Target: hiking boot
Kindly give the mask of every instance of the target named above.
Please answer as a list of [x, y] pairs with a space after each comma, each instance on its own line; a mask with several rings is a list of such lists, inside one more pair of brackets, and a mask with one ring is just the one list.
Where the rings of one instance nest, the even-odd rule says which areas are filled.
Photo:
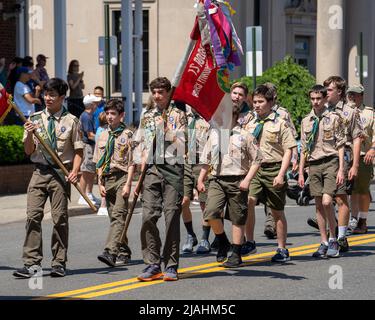
[[201, 255], [205, 254], [209, 254], [211, 251], [211, 247], [209, 241], [205, 239], [202, 239], [200, 242], [198, 247], [196, 251], [196, 254]]
[[234, 253], [232, 253], [232, 255], [224, 262], [222, 266], [225, 268], [237, 268], [241, 266], [242, 262], [241, 256]]
[[273, 256], [271, 261], [274, 262], [282, 263], [285, 262], [290, 261], [290, 258], [288, 249], [284, 249], [278, 248], [275, 255]]
[[61, 277], [65, 277], [65, 268], [62, 266], [53, 266], [51, 271], [50, 276], [56, 278]]
[[342, 252], [348, 252], [349, 250], [349, 245], [346, 237], [342, 237], [337, 240], [339, 246], [339, 250], [340, 254]]
[[17, 278], [21, 278], [25, 279], [30, 278], [36, 275], [39, 275], [40, 273], [41, 277], [43, 273], [42, 268], [40, 265], [36, 265], [28, 266], [25, 265], [22, 269], [19, 269], [13, 272], [13, 276]]
[[367, 220], [365, 219], [361, 219], [361, 217], [358, 221], [358, 223], [357, 227], [353, 230], [353, 234], [367, 234], [368, 230], [367, 225]]
[[211, 250], [216, 251], [218, 250], [219, 246], [219, 239], [215, 236], [214, 240], [211, 244]]
[[313, 253], [312, 257], [317, 258], [327, 258], [327, 256], [328, 246], [322, 243], [316, 252]]
[[338, 242], [335, 240], [331, 240], [329, 243], [327, 253], [327, 257], [333, 258], [341, 256], [340, 255], [339, 245]]
[[254, 241], [247, 241], [242, 245], [241, 252], [241, 256], [247, 256], [251, 254], [253, 254], [257, 252], [256, 246], [256, 242]]
[[175, 267], [170, 267], [165, 270], [163, 278], [164, 281], [177, 281], [178, 279], [178, 273]]
[[115, 267], [116, 265], [116, 255], [113, 255], [108, 252], [109, 251], [104, 251], [102, 255], [100, 255], [97, 257], [99, 261], [103, 262], [105, 264], [110, 267]]
[[227, 257], [228, 253], [229, 252], [231, 248], [231, 244], [228, 242], [224, 244], [219, 246], [216, 258], [217, 262], [221, 263], [224, 262]]
[[311, 218], [309, 217], [307, 221], [307, 224], [313, 228], [317, 229], [318, 230], [319, 230], [319, 226], [316, 218]]
[[162, 278], [163, 274], [161, 270], [159, 265], [155, 264], [151, 265], [148, 265], [143, 271], [137, 278], [138, 280], [143, 282], [147, 282], [160, 279]]
[[197, 238], [192, 236], [193, 235], [188, 234], [187, 237], [185, 244], [183, 245], [182, 252], [184, 254], [188, 254], [193, 252], [193, 248], [198, 244]]

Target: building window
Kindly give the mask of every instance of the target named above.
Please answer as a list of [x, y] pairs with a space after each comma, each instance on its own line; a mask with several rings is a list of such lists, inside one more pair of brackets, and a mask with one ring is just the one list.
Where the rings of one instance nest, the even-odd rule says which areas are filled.
[[[113, 35], [117, 36], [118, 46], [118, 65], [113, 67], [113, 71], [114, 91], [121, 92], [121, 88], [122, 58], [121, 35], [121, 11], [115, 10], [113, 13]], [[143, 10], [143, 90], [147, 92], [148, 91], [149, 75], [149, 10]], [[134, 10], [133, 12], [133, 23], [134, 21]], [[134, 47], [134, 39], [133, 41], [133, 49]], [[135, 83], [134, 80], [133, 78], [133, 83]], [[134, 79], [134, 72], [133, 77]]]
[[311, 72], [312, 72], [312, 67], [311, 46], [311, 39], [310, 37], [300, 36], [296, 36], [295, 41], [295, 50], [294, 48], [295, 54], [294, 53], [295, 58], [295, 62], [300, 65], [306, 68]]

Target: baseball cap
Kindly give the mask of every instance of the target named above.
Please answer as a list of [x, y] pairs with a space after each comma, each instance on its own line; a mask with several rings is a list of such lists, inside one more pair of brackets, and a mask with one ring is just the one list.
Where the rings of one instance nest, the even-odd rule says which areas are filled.
[[99, 102], [103, 99], [100, 97], [96, 97], [95, 95], [91, 94], [87, 95], [86, 95], [83, 100], [83, 104], [86, 106], [88, 106], [93, 103], [95, 102]]
[[359, 84], [357, 85], [355, 85], [348, 88], [347, 93], [352, 93], [363, 94], [364, 92], [365, 91], [363, 86]]

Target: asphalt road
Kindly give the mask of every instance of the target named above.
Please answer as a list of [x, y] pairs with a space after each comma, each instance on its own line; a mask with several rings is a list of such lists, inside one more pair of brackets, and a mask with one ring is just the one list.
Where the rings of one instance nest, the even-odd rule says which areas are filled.
[[[223, 270], [215, 261], [215, 253], [205, 256], [182, 256], [180, 262], [180, 281], [171, 283], [157, 281], [150, 283], [139, 283], [135, 278], [144, 267], [141, 255], [139, 234], [141, 219], [141, 212], [138, 208], [131, 223], [129, 238], [133, 252], [132, 263], [125, 267], [109, 269], [95, 258], [102, 252], [108, 227], [108, 218], [91, 215], [70, 218], [70, 240], [68, 270], [65, 278], [58, 279], [49, 277], [51, 255], [50, 251], [51, 221], [44, 221], [43, 226], [44, 250], [45, 257], [43, 263], [44, 277], [40, 280], [18, 280], [13, 278], [12, 273], [14, 269], [22, 266], [21, 254], [24, 237], [24, 222], [0, 225], [0, 299], [62, 299], [157, 300], [184, 300], [277, 299], [309, 299], [313, 300], [338, 299], [375, 299], [375, 293], [375, 226], [375, 216], [371, 212], [369, 219], [369, 234], [350, 238], [351, 250], [341, 258], [325, 260], [314, 260], [311, 256], [319, 244], [319, 233], [306, 224], [307, 217], [314, 215], [314, 207], [299, 207], [290, 202], [286, 210], [288, 223], [288, 246], [292, 254], [292, 260], [285, 265], [272, 264], [270, 260], [276, 248], [276, 240], [268, 240], [262, 235], [264, 216], [262, 208], [257, 209], [256, 237], [258, 249], [257, 253], [245, 259], [245, 266], [234, 270]], [[200, 236], [200, 211], [198, 206], [193, 206], [195, 232]], [[186, 233], [181, 224], [182, 240], [185, 241]], [[163, 218], [159, 223], [163, 235]]]

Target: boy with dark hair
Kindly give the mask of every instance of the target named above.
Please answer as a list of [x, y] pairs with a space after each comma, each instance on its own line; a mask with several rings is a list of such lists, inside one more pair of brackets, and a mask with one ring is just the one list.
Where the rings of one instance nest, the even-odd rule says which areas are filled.
[[[63, 105], [68, 86], [63, 80], [55, 78], [48, 81], [45, 86], [45, 95], [46, 109], [31, 116], [29, 121], [25, 123], [24, 144], [26, 153], [36, 165], [35, 169], [28, 188], [26, 236], [23, 249], [24, 268], [14, 272], [14, 276], [20, 278], [30, 278], [36, 273], [41, 273], [41, 262], [43, 257], [42, 242], [42, 232], [41, 225], [44, 213], [44, 206], [49, 196], [51, 202], [53, 227], [52, 240], [51, 246], [53, 255], [51, 277], [64, 277], [67, 259], [68, 237], [68, 198], [70, 194], [70, 183], [76, 183], [78, 173], [82, 159], [83, 143], [81, 139], [79, 120], [68, 112]], [[70, 172], [66, 180], [61, 170], [57, 169], [52, 159], [32, 134], [36, 129], [43, 140], [55, 151]]]
[[105, 108], [106, 117], [108, 124], [108, 128], [101, 133], [96, 144], [93, 160], [98, 170], [98, 179], [99, 189], [102, 197], [105, 197], [110, 221], [110, 227], [105, 248], [103, 254], [98, 256], [99, 261], [103, 262], [110, 267], [115, 267], [116, 265], [128, 263], [131, 257], [131, 251], [126, 243], [122, 243], [121, 238], [125, 223], [125, 218], [128, 213], [128, 204], [134, 172], [134, 166], [132, 154], [132, 131], [126, 128], [125, 124], [122, 122], [124, 118], [124, 107], [122, 101], [115, 99], [111, 99], [107, 104]]
[[[337, 113], [328, 109], [325, 105], [327, 97], [327, 91], [325, 87], [317, 85], [310, 90], [309, 95], [313, 111], [309, 115], [303, 119], [301, 127], [301, 157], [299, 169], [299, 185], [303, 188], [305, 183], [304, 178], [304, 171], [307, 164], [309, 167], [310, 189], [311, 195], [315, 197], [317, 219], [321, 236], [321, 245], [317, 251], [312, 256], [318, 258], [335, 257], [339, 256], [339, 252], [335, 236], [336, 222], [333, 207], [333, 197], [338, 193], [345, 193], [344, 176], [344, 160], [345, 134], [342, 119]], [[326, 229], [327, 221], [330, 232], [330, 238], [328, 242]]]

